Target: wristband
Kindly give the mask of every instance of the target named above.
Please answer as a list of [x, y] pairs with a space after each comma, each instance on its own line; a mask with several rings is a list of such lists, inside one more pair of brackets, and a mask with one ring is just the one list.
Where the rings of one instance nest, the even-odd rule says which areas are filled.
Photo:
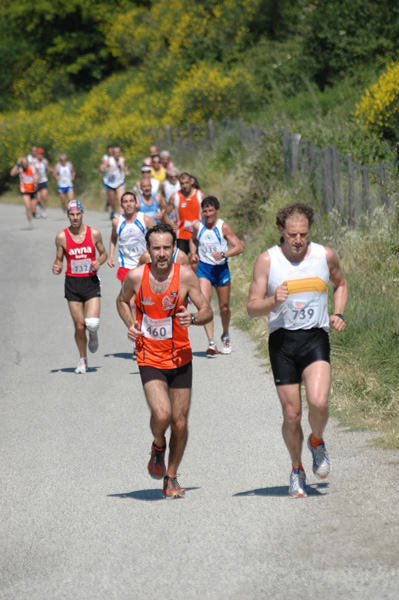
[[20, 164], [18, 162], [14, 165], [18, 168], [20, 167]]
[[335, 316], [336, 316], [340, 317], [344, 322], [345, 320], [344, 315], [339, 313], [335, 313], [334, 317]]
[[223, 252], [221, 252], [222, 258], [225, 259], [226, 259], [225, 253]]

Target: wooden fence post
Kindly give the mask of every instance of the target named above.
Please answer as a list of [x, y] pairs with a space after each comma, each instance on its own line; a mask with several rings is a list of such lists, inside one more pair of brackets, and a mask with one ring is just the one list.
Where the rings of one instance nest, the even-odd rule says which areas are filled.
[[352, 160], [350, 155], [348, 155], [348, 192], [349, 212], [349, 216], [348, 223], [350, 227], [354, 227], [355, 221], [355, 197], [354, 174], [354, 169]]
[[338, 208], [341, 213], [341, 202], [340, 189], [339, 166], [339, 155], [335, 147], [332, 147], [332, 167], [333, 175], [332, 173], [333, 193], [333, 206]]
[[330, 153], [330, 148], [326, 148], [322, 150], [323, 160], [323, 181], [324, 185], [325, 205], [327, 212], [331, 212], [333, 205], [333, 189], [329, 157]]
[[362, 187], [363, 205], [366, 213], [369, 217], [371, 210], [370, 198], [369, 179], [369, 174], [367, 166], [362, 166]]
[[301, 139], [301, 135], [299, 134], [293, 134], [290, 136], [291, 140], [290, 148], [291, 152], [291, 159], [290, 163], [291, 171], [291, 175], [295, 175], [298, 169], [299, 144]]

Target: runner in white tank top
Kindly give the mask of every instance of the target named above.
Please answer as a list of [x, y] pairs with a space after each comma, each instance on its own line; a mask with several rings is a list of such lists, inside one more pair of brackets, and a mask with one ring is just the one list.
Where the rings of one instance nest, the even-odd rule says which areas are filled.
[[[323, 479], [330, 473], [330, 464], [323, 437], [328, 418], [328, 399], [330, 387], [330, 352], [328, 332], [330, 325], [339, 333], [345, 329], [344, 312], [347, 300], [347, 284], [335, 252], [331, 249], [308, 241], [313, 220], [313, 208], [301, 203], [295, 203], [284, 207], [277, 212], [276, 219], [281, 237], [281, 244], [262, 253], [256, 261], [247, 306], [250, 318], [269, 316], [269, 351], [273, 374], [283, 412], [283, 437], [290, 455], [292, 470], [290, 478], [289, 496], [294, 498], [307, 497], [306, 477], [302, 462], [303, 431], [301, 424], [301, 381], [305, 386], [311, 432], [307, 444], [312, 456], [314, 476]], [[334, 286], [334, 314], [328, 317], [327, 306], [327, 284], [330, 279]]]

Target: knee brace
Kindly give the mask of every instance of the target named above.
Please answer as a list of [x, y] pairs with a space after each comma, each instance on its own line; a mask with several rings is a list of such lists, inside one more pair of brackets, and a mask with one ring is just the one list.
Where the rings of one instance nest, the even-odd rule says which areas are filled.
[[99, 327], [100, 321], [100, 319], [98, 318], [85, 318], [85, 324], [86, 328], [88, 331], [93, 333], [97, 331]]

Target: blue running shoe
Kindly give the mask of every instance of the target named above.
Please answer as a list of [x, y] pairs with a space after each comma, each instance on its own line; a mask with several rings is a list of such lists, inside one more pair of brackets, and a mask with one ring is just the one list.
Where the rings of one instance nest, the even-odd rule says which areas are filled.
[[330, 473], [331, 467], [325, 446], [325, 444], [323, 441], [315, 450], [310, 442], [311, 436], [309, 436], [307, 444], [309, 449], [311, 452], [313, 460], [313, 465], [312, 469], [315, 476], [321, 479], [325, 479]]

